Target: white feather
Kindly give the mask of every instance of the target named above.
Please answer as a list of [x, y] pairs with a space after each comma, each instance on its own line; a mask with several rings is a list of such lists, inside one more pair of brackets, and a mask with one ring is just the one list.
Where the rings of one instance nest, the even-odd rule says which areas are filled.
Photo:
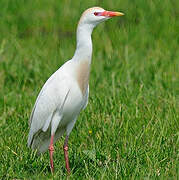
[[[40, 150], [41, 145], [44, 152], [44, 147], [48, 148], [48, 146], [42, 144], [47, 144], [50, 142], [50, 138], [51, 134], [55, 134], [55, 140], [57, 136], [61, 136], [66, 129], [68, 124], [70, 124], [70, 122], [75, 120], [80, 111], [83, 107], [84, 103], [82, 103], [84, 99], [76, 81], [74, 78], [75, 68], [73, 67], [77, 66], [76, 62], [70, 61], [66, 63], [49, 78], [43, 87], [39, 94], [33, 109], [30, 119], [30, 126], [31, 126], [28, 139], [28, 146], [32, 146], [32, 148]], [[50, 126], [51, 124], [51, 128], [49, 128]], [[47, 130], [50, 129], [50, 131]]]

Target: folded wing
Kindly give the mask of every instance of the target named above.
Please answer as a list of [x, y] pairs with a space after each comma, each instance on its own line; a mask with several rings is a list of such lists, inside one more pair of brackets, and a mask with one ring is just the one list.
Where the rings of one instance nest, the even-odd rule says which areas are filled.
[[[46, 132], [52, 120], [53, 115], [56, 110], [62, 108], [63, 108], [64, 102], [65, 102], [69, 92], [70, 88], [68, 77], [62, 74], [62, 72], [59, 77], [58, 75], [58, 71], [50, 77], [44, 85], [39, 94], [37, 98], [36, 102], [32, 111], [31, 116], [29, 120], [30, 130], [28, 138], [28, 146], [31, 146], [34, 137], [37, 132], [42, 131]], [[59, 118], [63, 116], [59, 114]]]

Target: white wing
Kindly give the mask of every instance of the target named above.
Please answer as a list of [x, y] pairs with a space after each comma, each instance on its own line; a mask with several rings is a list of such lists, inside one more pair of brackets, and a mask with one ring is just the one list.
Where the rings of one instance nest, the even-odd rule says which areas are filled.
[[60, 69], [52, 75], [47, 81], [44, 85], [39, 94], [33, 109], [31, 115], [29, 122], [30, 126], [30, 130], [28, 140], [28, 146], [30, 146], [31, 145], [34, 134], [38, 132], [40, 130], [46, 131], [48, 128], [52, 118], [54, 111], [55, 111], [60, 107], [64, 105], [64, 101], [66, 100], [66, 96], [68, 95], [70, 87], [69, 88], [68, 77], [61, 71], [59, 71]]

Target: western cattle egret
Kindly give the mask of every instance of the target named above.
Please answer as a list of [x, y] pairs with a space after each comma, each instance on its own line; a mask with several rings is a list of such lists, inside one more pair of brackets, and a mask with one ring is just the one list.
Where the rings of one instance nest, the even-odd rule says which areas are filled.
[[88, 104], [89, 86], [89, 77], [91, 60], [92, 52], [92, 44], [91, 35], [94, 27], [100, 23], [111, 18], [112, 17], [125, 15], [120, 12], [107, 11], [102, 8], [98, 7], [94, 7], [86, 10], [82, 15], [78, 24], [77, 31], [77, 44], [74, 56], [57, 70], [46, 82], [42, 88], [37, 98], [30, 117], [29, 121], [30, 131], [28, 137], [28, 146], [33, 149], [37, 149], [38, 153], [42, 153], [49, 149], [50, 159], [51, 172], [54, 173], [53, 156], [54, 148], [53, 144], [66, 132], [66, 136], [64, 144], [64, 153], [67, 171], [69, 174], [70, 170], [68, 156], [68, 138], [71, 131], [81, 110], [85, 108]]

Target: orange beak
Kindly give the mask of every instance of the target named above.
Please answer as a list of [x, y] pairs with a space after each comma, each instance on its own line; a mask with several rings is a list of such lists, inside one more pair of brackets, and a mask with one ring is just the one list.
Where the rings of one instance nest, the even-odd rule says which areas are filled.
[[95, 14], [94, 12], [95, 16], [101, 16], [110, 17], [121, 16], [125, 15], [123, 13], [119, 12], [108, 11], [105, 11], [101, 12], [95, 12]]

